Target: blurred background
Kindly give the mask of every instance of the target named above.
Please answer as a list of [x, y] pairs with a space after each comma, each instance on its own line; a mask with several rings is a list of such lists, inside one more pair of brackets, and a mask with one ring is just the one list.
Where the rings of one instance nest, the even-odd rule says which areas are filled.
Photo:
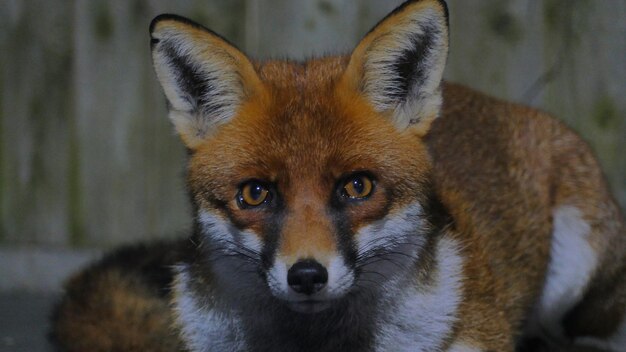
[[[183, 180], [185, 153], [166, 116], [165, 101], [152, 71], [147, 24], [159, 13], [174, 13], [186, 16], [220, 33], [254, 58], [305, 58], [317, 55], [349, 52], [366, 31], [402, 1], [398, 0], [132, 0], [4, 0], [0, 1], [0, 283], [0, 351], [41, 350], [47, 311], [59, 292], [63, 278], [104, 250], [123, 243], [184, 235], [191, 222]], [[574, 0], [450, 0], [451, 50], [445, 78], [477, 88], [492, 95], [541, 108], [561, 118], [587, 139], [600, 159], [614, 193], [624, 209], [626, 199], [626, 0], [612, 1]]]

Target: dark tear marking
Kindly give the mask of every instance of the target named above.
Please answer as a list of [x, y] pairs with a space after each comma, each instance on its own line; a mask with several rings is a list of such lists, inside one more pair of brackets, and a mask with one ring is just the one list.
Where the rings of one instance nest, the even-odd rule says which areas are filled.
[[[352, 269], [354, 269], [359, 255], [358, 250], [354, 236], [353, 225], [349, 220], [347, 213], [347, 208], [353, 206], [358, 206], [358, 201], [353, 201], [342, 199], [340, 192], [341, 187], [349, 177], [355, 174], [352, 173], [347, 176], [342, 177], [337, 181], [330, 198], [328, 211], [335, 229], [335, 235], [337, 240], [339, 252], [343, 255], [346, 264]], [[392, 203], [390, 200], [392, 197], [391, 191], [387, 190], [385, 193], [385, 204], [382, 210], [376, 215], [376, 219], [381, 219], [388, 215]], [[368, 173], [360, 173], [362, 174], [369, 175], [375, 184], [377, 183], [376, 177]], [[381, 192], [374, 184], [374, 192]]]
[[348, 218], [345, 212], [345, 207], [340, 209], [333, 209], [331, 215], [335, 229], [335, 233], [337, 240], [338, 250], [343, 256], [346, 265], [352, 269], [355, 267], [358, 253], [351, 229], [352, 225], [348, 220]]
[[273, 264], [278, 246], [282, 227], [283, 227], [284, 211], [271, 216], [268, 224], [264, 230], [264, 239], [262, 249], [260, 254], [261, 260], [261, 264], [265, 271], [269, 270]]

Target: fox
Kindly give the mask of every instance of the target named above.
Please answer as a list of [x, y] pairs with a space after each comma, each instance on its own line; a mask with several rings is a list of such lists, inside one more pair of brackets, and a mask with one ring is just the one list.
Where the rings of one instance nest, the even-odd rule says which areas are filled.
[[447, 351], [451, 352], [564, 350], [569, 351], [626, 351], [626, 237], [623, 217], [589, 145], [562, 122], [541, 111], [494, 98], [442, 79], [449, 47], [448, 9], [444, 0], [408, 0], [373, 27], [348, 55], [319, 57], [303, 61], [281, 60], [255, 61], [218, 34], [186, 18], [168, 14], [157, 16], [150, 25], [152, 62], [169, 107], [169, 118], [188, 151], [186, 181], [194, 217], [192, 232], [183, 239], [127, 247], [112, 253], [71, 278], [54, 313], [51, 338], [59, 351]]

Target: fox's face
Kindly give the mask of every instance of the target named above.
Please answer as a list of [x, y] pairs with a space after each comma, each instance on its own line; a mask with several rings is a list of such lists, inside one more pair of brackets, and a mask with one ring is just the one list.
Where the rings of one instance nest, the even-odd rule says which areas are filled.
[[[198, 208], [198, 218], [201, 228], [210, 239], [225, 245], [231, 245], [257, 259], [270, 289], [274, 295], [302, 309], [318, 307], [313, 302], [326, 302], [343, 296], [359, 282], [359, 276], [379, 265], [368, 267], [370, 262], [390, 252], [405, 251], [412, 256], [423, 239], [418, 233], [428, 225], [422, 218], [428, 187], [427, 179], [428, 165], [424, 147], [413, 133], [401, 133], [388, 121], [380, 116], [356, 95], [343, 94], [344, 88], [331, 82], [342, 72], [338, 70], [322, 81], [318, 78], [322, 73], [315, 68], [290, 64], [274, 64], [283, 72], [279, 78], [275, 72], [265, 83], [270, 86], [266, 101], [252, 99], [243, 105], [231, 122], [218, 130], [213, 137], [193, 151], [189, 168], [189, 184]], [[388, 256], [387, 260], [402, 262], [401, 256]], [[261, 78], [266, 70], [259, 68]]]
[[[190, 152], [188, 183], [195, 206], [198, 233], [195, 239], [207, 267], [225, 257], [230, 270], [213, 270], [224, 282], [244, 280], [251, 268], [263, 289], [298, 312], [317, 312], [352, 293], [376, 291], [411, 269], [408, 265], [424, 254], [434, 225], [428, 154], [421, 139], [438, 113], [441, 101], [439, 87], [447, 50], [447, 29], [445, 8], [439, 1], [414, 1], [406, 4], [375, 27], [361, 42], [350, 57], [321, 59], [303, 63], [284, 62], [252, 63], [241, 52], [208, 30], [175, 16], [158, 16], [151, 27], [155, 68], [170, 105], [170, 116]], [[234, 268], [239, 260], [246, 269]]]

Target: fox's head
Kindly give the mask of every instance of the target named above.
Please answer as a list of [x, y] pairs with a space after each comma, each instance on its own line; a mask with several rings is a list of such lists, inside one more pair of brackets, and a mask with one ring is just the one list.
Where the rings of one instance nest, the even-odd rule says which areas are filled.
[[321, 311], [350, 294], [377, 291], [407, 272], [428, 254], [429, 236], [434, 229], [429, 157], [422, 139], [439, 113], [441, 102], [440, 86], [448, 48], [447, 10], [442, 0], [407, 1], [372, 29], [349, 56], [318, 59], [304, 62], [274, 61], [255, 63], [220, 36], [181, 17], [166, 15], [158, 16], [151, 25], [152, 53], [155, 69], [168, 101], [171, 121], [190, 152], [188, 168], [188, 185], [195, 208], [197, 257], [194, 265], [226, 284], [244, 281], [255, 282], [257, 292], [267, 292], [298, 312]]

